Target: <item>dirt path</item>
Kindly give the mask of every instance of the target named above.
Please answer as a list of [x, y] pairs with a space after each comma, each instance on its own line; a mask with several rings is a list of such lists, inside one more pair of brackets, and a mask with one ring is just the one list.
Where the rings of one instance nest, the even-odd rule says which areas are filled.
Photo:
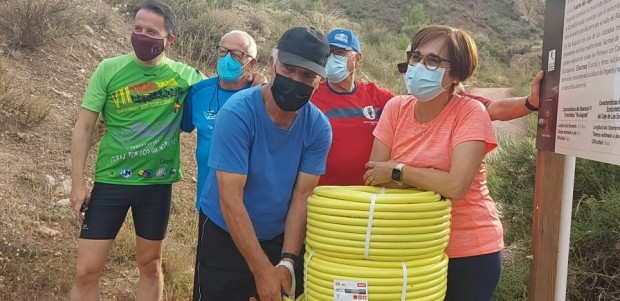
[[[497, 137], [502, 136], [513, 138], [517, 138], [523, 135], [524, 126], [523, 119], [519, 118], [514, 120], [508, 121], [493, 121], [493, 124]], [[510, 97], [510, 88], [478, 88], [476, 89], [472, 89], [471, 92], [473, 94], [479, 95], [489, 99], [496, 100]]]

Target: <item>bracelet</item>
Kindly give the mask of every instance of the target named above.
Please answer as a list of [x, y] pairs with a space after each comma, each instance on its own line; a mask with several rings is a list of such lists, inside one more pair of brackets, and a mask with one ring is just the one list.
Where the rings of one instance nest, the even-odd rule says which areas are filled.
[[529, 100], [529, 96], [527, 96], [525, 100], [525, 106], [528, 110], [533, 111], [537, 111], [540, 109], [536, 107], [535, 107], [531, 104]]
[[290, 253], [284, 252], [283, 254], [282, 252], [280, 259], [290, 259], [292, 260], [294, 265], [296, 266], [299, 261], [299, 257], [296, 255], [292, 253]]

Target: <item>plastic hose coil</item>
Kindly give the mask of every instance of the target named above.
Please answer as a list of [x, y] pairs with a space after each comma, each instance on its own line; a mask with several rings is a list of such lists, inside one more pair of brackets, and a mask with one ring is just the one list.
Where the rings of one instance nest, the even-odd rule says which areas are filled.
[[365, 186], [322, 186], [315, 189], [308, 203], [307, 240], [304, 285], [306, 294], [297, 300], [373, 300], [443, 300], [446, 289], [448, 259], [444, 252], [449, 240], [451, 203], [434, 192], [424, 192], [408, 189], [387, 189]]

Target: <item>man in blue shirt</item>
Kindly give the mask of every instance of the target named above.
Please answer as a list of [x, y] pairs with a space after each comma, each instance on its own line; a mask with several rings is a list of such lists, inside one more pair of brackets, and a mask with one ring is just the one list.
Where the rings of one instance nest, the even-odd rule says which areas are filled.
[[[256, 64], [257, 46], [253, 37], [242, 31], [234, 30], [222, 36], [216, 49], [218, 57], [217, 64], [217, 77], [206, 79], [192, 86], [185, 101], [181, 126], [181, 131], [190, 132], [197, 128], [197, 147], [196, 151], [197, 169], [197, 179], [196, 207], [199, 211], [198, 202], [209, 171], [208, 162], [216, 116], [219, 110], [234, 93], [250, 87], [264, 81], [264, 76], [252, 73]], [[194, 289], [198, 288], [197, 274], [194, 280]], [[196, 251], [199, 252], [199, 244]], [[195, 290], [194, 295], [198, 295]]]
[[209, 170], [208, 162], [216, 116], [219, 110], [233, 94], [244, 89], [251, 87], [252, 73], [256, 64], [257, 48], [255, 40], [245, 32], [237, 30], [233, 30], [222, 37], [216, 49], [218, 55], [217, 66], [217, 72], [218, 76], [206, 79], [192, 86], [185, 101], [181, 130], [187, 132], [192, 132], [196, 127], [197, 131], [197, 147], [196, 152], [197, 168], [197, 197], [196, 206], [198, 210], [198, 202]]
[[209, 164], [210, 168], [199, 203], [201, 214], [197, 270], [198, 286], [193, 300], [219, 300], [246, 301], [251, 297], [258, 297], [263, 301], [280, 301], [282, 291], [291, 294], [291, 271], [299, 253], [305, 236], [307, 199], [318, 182], [319, 176], [324, 173], [327, 154], [331, 143], [331, 129], [327, 118], [308, 100], [325, 74], [325, 64], [330, 51], [325, 35], [310, 28], [295, 27], [284, 33], [269, 60], [270, 73], [272, 80], [270, 84], [243, 90], [233, 95], [219, 111], [214, 129]]

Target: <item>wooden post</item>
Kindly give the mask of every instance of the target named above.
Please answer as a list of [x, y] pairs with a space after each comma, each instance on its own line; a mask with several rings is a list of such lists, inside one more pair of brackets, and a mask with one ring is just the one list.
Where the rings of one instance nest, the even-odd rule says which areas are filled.
[[[565, 241], [561, 242], [561, 231], [570, 231], [570, 221], [567, 229], [562, 229], [561, 219], [570, 219], [570, 208], [565, 208], [564, 214], [569, 216], [562, 216], [562, 203], [564, 198], [569, 197], [568, 203], [564, 206], [570, 206], [572, 197], [572, 185], [566, 186], [565, 180], [573, 181], [573, 177], [566, 174], [565, 163], [570, 163], [565, 155], [539, 150], [536, 169], [535, 198], [533, 216], [532, 250], [533, 258], [530, 269], [530, 277], [528, 295], [528, 301], [543, 301], [564, 300], [565, 292], [558, 292], [555, 288], [566, 288], [566, 271], [568, 243], [568, 234], [563, 232]], [[574, 166], [572, 171], [574, 176]]]

